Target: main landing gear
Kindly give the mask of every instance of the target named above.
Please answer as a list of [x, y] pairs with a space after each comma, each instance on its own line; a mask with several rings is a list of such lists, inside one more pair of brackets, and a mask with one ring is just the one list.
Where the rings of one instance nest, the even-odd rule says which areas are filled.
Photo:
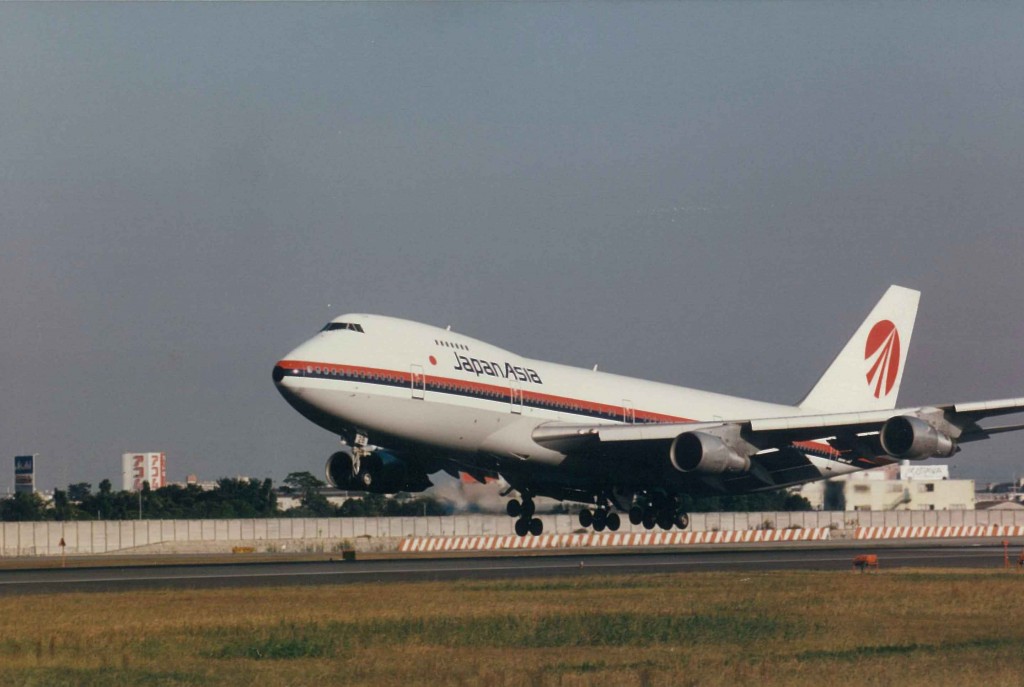
[[680, 509], [675, 499], [666, 497], [656, 497], [651, 499], [638, 500], [629, 511], [630, 522], [635, 525], [642, 525], [645, 529], [650, 530], [656, 526], [668, 531], [674, 527], [683, 530], [687, 529], [689, 525], [689, 515]]
[[[634, 525], [641, 525], [649, 531], [656, 526], [668, 531], [674, 527], [683, 530], [689, 527], [689, 517], [681, 508], [676, 498], [662, 494], [649, 495], [641, 492], [637, 497], [629, 511], [629, 520]], [[593, 527], [595, 532], [601, 532], [607, 529], [613, 532], [620, 528], [621, 523], [619, 514], [611, 510], [611, 495], [597, 495], [597, 507], [584, 509], [579, 514], [579, 523], [583, 528]], [[618, 507], [622, 507], [620, 500]]]
[[593, 510], [589, 509], [585, 509], [580, 512], [578, 516], [580, 525], [585, 528], [592, 527], [597, 532], [601, 532], [607, 529], [614, 532], [620, 528], [621, 524], [619, 513], [610, 510], [608, 504], [603, 504]]
[[533, 517], [535, 512], [535, 506], [532, 498], [528, 495], [524, 494], [521, 502], [515, 499], [510, 500], [507, 505], [507, 514], [511, 517], [518, 518], [515, 523], [515, 533], [519, 536], [525, 536], [529, 534], [536, 536], [542, 535], [543, 529], [543, 522], [538, 518]]

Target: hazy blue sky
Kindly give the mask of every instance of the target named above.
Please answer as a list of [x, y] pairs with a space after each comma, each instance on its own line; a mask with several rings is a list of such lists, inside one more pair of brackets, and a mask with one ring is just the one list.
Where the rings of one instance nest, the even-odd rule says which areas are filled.
[[[118, 478], [122, 451], [164, 450], [172, 479], [244, 474], [279, 479], [292, 470], [319, 471], [337, 439], [304, 420], [281, 400], [269, 379], [273, 363], [332, 317], [351, 310], [387, 314], [445, 325], [527, 355], [778, 402], [798, 401], [891, 282], [924, 291], [900, 401], [918, 403], [1024, 396], [1024, 5], [968, 3], [456, 3], [304, 4], [0, 4], [0, 472], [0, 490], [13, 483], [12, 455], [41, 453], [40, 485]], [[1023, 436], [972, 445], [951, 461], [956, 475], [988, 480], [1024, 474]]]

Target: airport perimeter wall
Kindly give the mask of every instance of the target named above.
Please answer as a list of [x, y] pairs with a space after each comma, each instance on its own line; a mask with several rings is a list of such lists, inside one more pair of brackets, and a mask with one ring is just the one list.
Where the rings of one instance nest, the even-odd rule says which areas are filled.
[[[96, 521], [0, 523], [0, 557], [71, 555], [171, 553], [228, 553], [235, 547], [251, 548], [260, 552], [295, 552], [338, 551], [352, 547], [366, 551], [397, 550], [400, 540], [411, 537], [457, 537], [513, 534], [513, 519], [503, 515], [464, 515], [432, 517], [360, 518]], [[939, 511], [712, 513], [691, 513], [691, 532], [704, 532], [799, 528], [830, 528], [833, 539], [853, 539], [857, 528], [919, 527], [1024, 526], [1024, 511], [958, 511]], [[546, 534], [571, 534], [583, 531], [573, 515], [542, 515]], [[645, 532], [644, 528], [624, 522], [620, 533]]]

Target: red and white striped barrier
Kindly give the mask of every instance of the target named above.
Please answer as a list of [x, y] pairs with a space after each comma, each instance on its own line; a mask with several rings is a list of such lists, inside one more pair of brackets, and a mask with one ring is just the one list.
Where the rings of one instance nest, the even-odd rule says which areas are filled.
[[515, 535], [503, 536], [423, 537], [402, 539], [399, 546], [399, 552], [498, 551], [503, 550], [659, 546], [672, 546], [694, 544], [721, 544], [808, 541], [821, 541], [830, 539], [830, 531], [827, 527], [806, 529], [762, 530], [711, 532], [659, 532], [544, 535], [520, 537]]
[[1011, 526], [989, 525], [984, 526], [879, 527], [867, 527], [857, 528], [855, 532], [855, 540], [876, 539], [948, 538], [962, 537], [976, 538], [983, 537], [1019, 537], [1024, 536], [1024, 526]]

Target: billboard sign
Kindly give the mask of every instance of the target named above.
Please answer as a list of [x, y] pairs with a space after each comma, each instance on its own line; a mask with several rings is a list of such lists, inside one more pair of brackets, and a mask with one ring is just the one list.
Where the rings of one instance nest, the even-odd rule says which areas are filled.
[[122, 457], [122, 488], [127, 491], [141, 491], [143, 487], [143, 482], [148, 482], [151, 489], [157, 489], [166, 485], [166, 458], [164, 453], [148, 452], [146, 453], [125, 453]]
[[35, 489], [35, 455], [24, 455], [20, 456], [15, 456], [14, 462], [15, 472], [15, 493], [34, 493]]
[[900, 467], [900, 480], [931, 481], [947, 480], [950, 478], [949, 465], [906, 465]]

